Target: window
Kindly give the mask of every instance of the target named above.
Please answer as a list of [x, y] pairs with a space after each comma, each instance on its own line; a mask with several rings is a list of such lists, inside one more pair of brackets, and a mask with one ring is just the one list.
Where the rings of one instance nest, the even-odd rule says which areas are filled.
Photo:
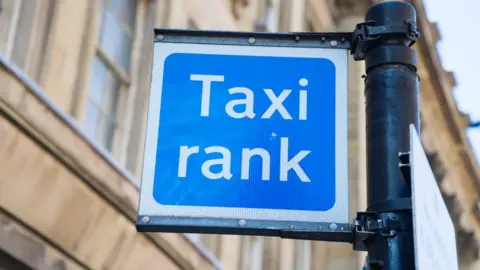
[[86, 118], [84, 124], [84, 128], [87, 134], [97, 140], [110, 151], [112, 151], [115, 137], [121, 130], [118, 115], [119, 103], [123, 93], [129, 87], [130, 81], [131, 56], [133, 44], [133, 35], [135, 24], [136, 4], [136, 0], [103, 0], [101, 14], [101, 23], [96, 56], [92, 66], [87, 105], [86, 110]]
[[[136, 175], [141, 178], [143, 159], [146, 127], [149, 95], [150, 89], [152, 61], [153, 55], [153, 34], [152, 30], [157, 22], [157, 27], [172, 27], [172, 23], [180, 28], [199, 29], [192, 17], [188, 17], [180, 1], [173, 2], [169, 1], [145, 1], [148, 3], [140, 2], [139, 12], [142, 12], [144, 7], [146, 16], [142, 20], [138, 20], [136, 28], [139, 31], [137, 37], [141, 42], [138, 55], [138, 68], [135, 72], [136, 76], [136, 92], [128, 98], [134, 99], [134, 103], [130, 106], [132, 116], [131, 125], [127, 128], [129, 138], [125, 139], [126, 151], [120, 159], [124, 158], [127, 169]], [[159, 14], [158, 4], [163, 3], [161, 7], [165, 12], [165, 14]], [[159, 22], [158, 17], [164, 17], [164, 23]], [[172, 19], [171, 16], [178, 16]], [[176, 11], [173, 10], [180, 9]]]
[[262, 269], [263, 263], [263, 255], [264, 237], [252, 236], [254, 237], [250, 237], [251, 241], [250, 252], [251, 250], [250, 257], [250, 269], [253, 270], [258, 270]]
[[262, 0], [258, 2], [258, 10], [257, 19], [255, 23], [255, 30], [258, 31], [276, 32], [278, 31], [280, 12], [281, 0]]
[[22, 1], [9, 1], [3, 5], [0, 15], [0, 53], [7, 58], [11, 58], [11, 55], [14, 48], [14, 41], [18, 27], [21, 8], [22, 8]]
[[296, 248], [295, 265], [296, 265], [295, 269], [302, 270], [309, 270], [311, 266], [311, 242], [309, 241], [303, 240], [300, 240], [296, 241]]
[[24, 0], [8, 1], [0, 1], [0, 5], [3, 4], [0, 8], [4, 8], [0, 12], [0, 54], [5, 57], [13, 61], [18, 67], [22, 69], [34, 80], [39, 81], [42, 71], [43, 59], [53, 14], [53, 0], [37, 1]]

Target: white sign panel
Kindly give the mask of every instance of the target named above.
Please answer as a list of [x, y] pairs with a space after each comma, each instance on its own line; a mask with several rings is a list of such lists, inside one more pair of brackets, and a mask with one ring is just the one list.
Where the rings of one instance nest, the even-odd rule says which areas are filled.
[[423, 148], [415, 127], [410, 125], [411, 149], [412, 183], [413, 216], [415, 256], [416, 270], [458, 270], [458, 264], [454, 226], [449, 214], [446, 206]]

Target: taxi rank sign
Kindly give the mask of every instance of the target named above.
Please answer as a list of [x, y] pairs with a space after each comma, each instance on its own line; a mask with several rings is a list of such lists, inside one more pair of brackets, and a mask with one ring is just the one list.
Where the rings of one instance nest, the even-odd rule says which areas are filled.
[[280, 235], [284, 232], [318, 232], [349, 231], [348, 183], [347, 178], [347, 69], [348, 45], [332, 39], [322, 41], [318, 38], [288, 34], [214, 32], [179, 30], [156, 30], [141, 191], [137, 227], [138, 231], [221, 233], [269, 235]]

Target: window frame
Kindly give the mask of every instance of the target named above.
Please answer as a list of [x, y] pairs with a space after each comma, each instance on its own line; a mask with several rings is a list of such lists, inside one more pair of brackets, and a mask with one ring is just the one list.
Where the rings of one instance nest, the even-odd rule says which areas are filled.
[[[19, 21], [21, 16], [20, 15], [22, 9], [23, 1], [15, 1], [8, 4], [12, 5], [11, 7], [11, 13], [9, 19], [10, 19], [8, 23], [9, 23], [6, 35], [6, 40], [4, 44], [3, 52], [4, 56], [8, 59], [10, 59], [13, 52], [14, 46], [15, 41], [20, 21]], [[5, 17], [5, 12], [9, 10], [3, 8], [6, 10], [3, 10]]]
[[25, 0], [17, 0], [4, 5], [0, 19], [0, 23], [4, 24], [4, 28], [1, 29], [0, 38], [4, 38], [0, 45], [0, 52], [5, 57], [13, 62], [35, 81], [40, 83], [45, 59], [45, 52], [48, 47], [49, 36], [51, 31], [51, 25], [54, 19], [54, 0], [46, 0], [41, 2]]
[[[124, 24], [118, 23], [127, 33], [131, 39], [130, 63], [129, 72], [125, 71], [120, 64], [109, 55], [101, 45], [101, 38], [103, 9], [108, 2], [105, 0], [100, 1], [92, 0], [94, 4], [93, 13], [93, 22], [89, 28], [95, 31], [87, 31], [89, 40], [88, 44], [91, 48], [88, 53], [89, 55], [82, 68], [83, 74], [83, 79], [79, 81], [77, 88], [83, 93], [79, 95], [80, 102], [72, 108], [73, 114], [78, 115], [78, 119], [83, 126], [87, 121], [87, 105], [90, 99], [89, 92], [90, 88], [89, 86], [92, 79], [92, 66], [97, 57], [104, 64], [107, 71], [112, 73], [119, 80], [120, 84], [118, 91], [118, 99], [116, 105], [116, 110], [113, 137], [111, 138], [112, 144], [111, 155], [123, 164], [125, 163], [126, 144], [129, 136], [128, 131], [131, 124], [128, 120], [131, 116], [133, 112], [129, 102], [136, 92], [136, 82], [140, 46], [142, 43], [143, 13], [147, 2], [152, 0], [135, 0], [136, 9], [134, 16], [134, 25], [132, 30]], [[103, 147], [108, 150], [106, 146], [103, 142], [98, 141], [99, 136], [95, 135], [95, 140]], [[100, 121], [97, 121], [97, 127], [95, 133], [99, 132]]]

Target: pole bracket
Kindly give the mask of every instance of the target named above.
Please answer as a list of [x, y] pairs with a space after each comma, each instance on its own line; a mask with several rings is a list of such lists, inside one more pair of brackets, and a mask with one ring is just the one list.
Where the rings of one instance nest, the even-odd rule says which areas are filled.
[[357, 24], [356, 28], [353, 32], [351, 52], [355, 61], [360, 61], [365, 60], [366, 54], [371, 48], [376, 47], [381, 44], [384, 37], [395, 36], [400, 37], [409, 41], [407, 45], [409, 47], [415, 43], [420, 35], [420, 33], [415, 22], [413, 21], [405, 21], [404, 24], [396, 25], [376, 25], [376, 21], [368, 21]]
[[405, 180], [406, 180], [409, 185], [411, 185], [411, 166], [412, 168], [411, 161], [411, 153], [409, 152], [400, 152], [399, 155], [399, 167], [402, 174]]
[[367, 256], [366, 255], [365, 265], [363, 268], [363, 270], [382, 270], [384, 269], [384, 265], [383, 261], [376, 260], [372, 260]]
[[353, 220], [353, 232], [354, 238], [353, 245], [353, 249], [357, 251], [367, 251], [367, 247], [370, 240], [371, 242], [372, 237], [379, 235], [387, 238], [396, 236], [397, 232], [404, 231], [408, 231], [408, 227], [400, 220], [396, 219], [391, 216], [387, 214], [380, 214], [376, 212], [358, 212], [356, 219]]

